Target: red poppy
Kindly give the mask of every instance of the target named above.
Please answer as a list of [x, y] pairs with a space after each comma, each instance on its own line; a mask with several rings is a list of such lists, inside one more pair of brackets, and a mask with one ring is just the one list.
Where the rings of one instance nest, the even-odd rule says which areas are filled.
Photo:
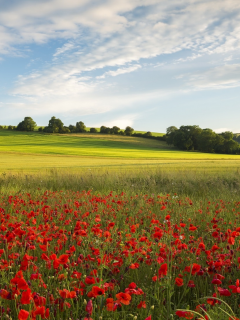
[[104, 289], [100, 288], [96, 286], [93, 286], [91, 291], [86, 295], [91, 298], [92, 297], [96, 298], [97, 296], [104, 295], [105, 292]]
[[22, 292], [22, 296], [20, 301], [22, 305], [23, 304], [30, 304], [30, 303], [32, 299], [31, 290], [29, 287], [26, 291]]
[[220, 294], [220, 296], [231, 296], [231, 294], [228, 289], [226, 289], [218, 287], [217, 289]]
[[141, 301], [138, 305], [137, 307], [138, 309], [145, 308], [146, 308], [146, 302], [145, 301]]
[[165, 264], [162, 264], [158, 271], [158, 274], [160, 278], [161, 278], [167, 275], [168, 267], [167, 263], [163, 263]]
[[121, 292], [117, 294], [116, 295], [118, 302], [119, 302], [125, 305], [129, 305], [131, 300], [131, 296], [130, 295], [126, 293]]
[[69, 256], [66, 254], [61, 255], [58, 259], [59, 263], [62, 264], [66, 264], [68, 262]]
[[89, 300], [86, 306], [86, 312], [91, 315], [92, 315], [93, 309], [93, 307], [92, 300]]
[[239, 283], [240, 283], [239, 279], [237, 279], [236, 284], [236, 286], [232, 285], [229, 285], [229, 287], [232, 291], [234, 293], [240, 293], [240, 288]]
[[193, 313], [192, 313], [188, 311], [182, 311], [178, 310], [177, 312], [176, 310], [176, 315], [180, 317], [182, 317], [186, 319], [193, 319], [194, 316]]
[[27, 320], [29, 315], [29, 312], [23, 309], [21, 309], [18, 315], [18, 319], [21, 320]]
[[180, 287], [181, 286], [183, 286], [184, 282], [183, 284], [183, 279], [182, 278], [178, 278], [178, 276], [175, 280], [175, 284]]

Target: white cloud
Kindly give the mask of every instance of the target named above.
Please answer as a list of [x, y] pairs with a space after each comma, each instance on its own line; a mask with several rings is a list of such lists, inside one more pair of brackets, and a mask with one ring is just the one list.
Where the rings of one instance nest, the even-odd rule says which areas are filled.
[[[174, 63], [180, 64], [193, 61], [206, 55], [224, 55], [229, 58], [233, 52], [239, 52], [240, 46], [240, 2], [233, 0], [218, 0], [217, 5], [215, 0], [174, 0], [170, 1], [154, 0], [103, 0], [99, 1], [85, 0], [56, 0], [40, 1], [14, 0], [1, 4], [0, 17], [0, 54], [17, 54], [19, 46], [23, 52], [22, 45], [34, 43], [47, 45], [50, 41], [60, 39], [63, 45], [57, 48], [53, 56], [53, 64], [48, 66], [45, 70], [37, 70], [27, 75], [20, 76], [11, 92], [15, 96], [27, 106], [31, 105], [34, 110], [45, 111], [54, 110], [80, 112], [87, 114], [106, 111], [122, 106], [121, 103], [127, 106], [142, 99], [152, 99], [151, 95], [161, 97], [164, 93], [159, 89], [157, 93], [147, 92], [141, 92], [138, 96], [134, 94], [114, 94], [107, 88], [113, 85], [109, 76], [114, 77], [140, 69], [143, 64], [141, 60], [187, 50], [192, 52]], [[239, 85], [239, 79], [240, 69], [238, 64], [224, 66], [222, 61], [220, 65], [214, 68], [207, 66], [206, 71], [190, 77], [186, 87], [202, 89], [235, 87]], [[96, 78], [86, 73], [102, 68], [102, 75]], [[164, 63], [158, 62], [154, 67], [163, 67]], [[105, 77], [105, 84], [98, 82]], [[180, 80], [181, 75], [174, 78]]]
[[110, 71], [109, 71], [105, 73], [101, 76], [96, 77], [99, 79], [103, 79], [107, 76], [112, 76], [114, 77], [122, 74], [129, 73], [130, 73], [137, 70], [137, 69], [141, 68], [141, 65], [137, 64], [135, 64], [135, 65], [124, 68], [120, 68], [116, 70]]
[[206, 71], [199, 74], [196, 74], [190, 78], [189, 85], [194, 87], [198, 89], [222, 89], [238, 87], [240, 86], [240, 64], [231, 64], [227, 65], [224, 65], [209, 69]]

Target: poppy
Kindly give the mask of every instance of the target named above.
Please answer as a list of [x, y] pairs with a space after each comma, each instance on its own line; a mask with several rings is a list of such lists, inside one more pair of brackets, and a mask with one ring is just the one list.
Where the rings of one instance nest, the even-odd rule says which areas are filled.
[[18, 319], [21, 320], [27, 320], [29, 315], [29, 312], [23, 309], [21, 309], [18, 315]]
[[125, 305], [129, 305], [131, 300], [131, 295], [130, 295], [126, 293], [121, 292], [117, 294], [116, 295], [118, 302], [119, 302]]
[[183, 284], [183, 279], [182, 278], [178, 278], [178, 276], [175, 280], [175, 284], [180, 287], [181, 286], [183, 286], [184, 282]]
[[146, 302], [145, 301], [141, 301], [138, 305], [137, 307], [138, 309], [145, 308], [146, 308]]
[[186, 319], [193, 319], [194, 316], [193, 313], [192, 313], [188, 311], [182, 311], [178, 310], [177, 312], [176, 310], [176, 315], [180, 317], [182, 317]]
[[22, 305], [23, 304], [30, 304], [30, 303], [32, 299], [31, 290], [29, 287], [27, 290], [22, 292], [22, 296], [20, 301]]
[[86, 312], [91, 315], [92, 315], [93, 309], [92, 299], [91, 301], [90, 299], [87, 303], [86, 308]]
[[162, 264], [158, 271], [158, 274], [160, 278], [161, 278], [167, 275], [168, 268], [167, 263], [163, 263], [165, 264]]

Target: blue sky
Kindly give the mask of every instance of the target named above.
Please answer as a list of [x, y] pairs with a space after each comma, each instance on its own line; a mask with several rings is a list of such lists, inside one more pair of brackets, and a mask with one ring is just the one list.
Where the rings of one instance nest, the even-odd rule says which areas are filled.
[[164, 132], [168, 126], [197, 125], [203, 128], [211, 128], [218, 132], [227, 131], [240, 132], [240, 1], [236, 0], [170, 0], [67, 0], [0, 0], [0, 124], [9, 125], [16, 125], [26, 116], [30, 116], [40, 125], [47, 125], [51, 116], [59, 117], [67, 125], [82, 121], [88, 126], [117, 125], [124, 129], [128, 124], [137, 130]]

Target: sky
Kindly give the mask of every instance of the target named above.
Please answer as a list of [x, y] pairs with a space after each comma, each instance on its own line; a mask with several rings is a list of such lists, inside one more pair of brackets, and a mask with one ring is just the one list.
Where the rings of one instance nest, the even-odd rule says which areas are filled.
[[78, 121], [83, 121], [87, 127], [118, 126], [122, 129], [129, 125], [138, 130], [157, 132], [165, 132], [168, 126], [198, 125], [202, 128], [210, 128], [218, 132], [229, 131], [240, 132], [240, 0], [234, 0], [78, 0], [0, 0], [0, 125], [17, 125], [26, 116], [30, 116], [40, 125], [47, 125], [49, 120], [53, 116], [61, 119], [65, 125], [74, 124]]

